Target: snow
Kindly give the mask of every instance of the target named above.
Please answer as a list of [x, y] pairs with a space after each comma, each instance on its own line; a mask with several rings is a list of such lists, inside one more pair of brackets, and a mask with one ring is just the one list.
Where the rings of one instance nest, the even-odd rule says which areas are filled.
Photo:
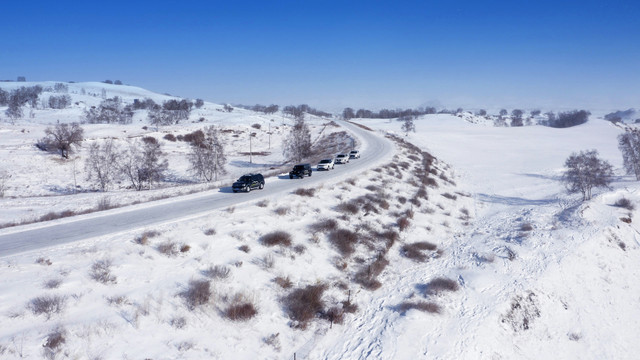
[[[611, 123], [594, 118], [584, 125], [562, 130], [536, 126], [499, 128], [449, 115], [428, 115], [415, 120], [416, 133], [400, 134], [400, 121], [358, 119], [380, 136], [393, 133], [435, 156], [433, 177], [438, 185], [426, 187], [429, 199], [413, 205], [420, 185], [414, 173], [423, 165], [409, 148], [396, 144], [394, 159], [383, 159], [386, 165], [349, 172], [357, 159], [315, 184], [313, 197], [291, 194], [269, 196], [168, 223], [158, 224], [0, 258], [0, 318], [0, 358], [42, 358], [47, 335], [58, 326], [66, 330], [66, 341], [59, 349], [58, 356], [76, 358], [148, 358], [291, 359], [295, 353], [297, 359], [537, 359], [542, 358], [633, 359], [640, 350], [635, 334], [640, 330], [639, 237], [636, 211], [612, 206], [622, 196], [639, 205], [638, 183], [624, 174], [615, 136], [622, 131]], [[35, 110], [36, 117], [20, 123], [0, 125], [0, 165], [13, 169], [9, 198], [0, 199], [1, 217], [14, 220], [53, 209], [91, 206], [105, 194], [87, 193], [53, 197], [49, 186], [68, 187], [69, 162], [56, 161], [54, 155], [39, 153], [29, 146], [54, 119]], [[338, 306], [349, 297], [359, 307], [355, 313], [346, 313], [342, 325], [317, 318], [304, 330], [294, 328], [281, 302], [289, 291], [274, 283], [275, 277], [289, 277], [293, 288], [322, 283], [328, 286], [323, 298], [328, 306]], [[577, 195], [567, 195], [559, 179], [564, 161], [572, 152], [594, 148], [615, 167], [617, 176], [611, 190], [599, 189], [592, 200], [582, 203]], [[399, 239], [386, 251], [376, 239], [361, 243], [350, 257], [342, 258], [324, 232], [313, 232], [309, 226], [323, 219], [336, 219], [339, 227], [370, 235], [387, 230], [399, 231]], [[190, 311], [181, 295], [192, 279], [207, 279], [203, 272], [211, 265], [224, 265], [231, 271], [227, 279], [211, 279], [213, 294], [207, 303]], [[270, 118], [239, 109], [230, 114], [215, 110], [218, 105], [206, 103], [202, 113], [206, 123], [247, 130], [254, 122], [270, 123]], [[126, 203], [162, 194], [171, 195], [204, 185], [182, 184], [138, 194], [120, 187], [108, 194], [112, 201]], [[389, 262], [378, 277], [381, 287], [370, 291], [354, 281], [357, 272], [382, 253]], [[159, 134], [138, 125], [86, 126], [91, 138]], [[223, 312], [238, 292], [252, 301], [259, 313], [248, 321], [231, 321]], [[47, 316], [35, 314], [27, 307], [32, 298], [57, 294], [67, 300], [63, 311]], [[389, 208], [347, 214], [339, 206], [367, 195], [388, 201]], [[402, 245], [421, 241], [433, 242], [440, 252], [428, 252], [428, 261], [416, 262], [402, 255]], [[115, 283], [102, 284], [90, 276], [93, 263], [109, 258]], [[259, 242], [262, 235], [281, 229], [291, 234], [293, 245], [268, 247]], [[433, 278], [452, 279], [459, 290], [430, 295], [425, 290]], [[440, 306], [440, 314], [398, 308], [400, 303], [428, 301]], [[168, 143], [177, 178], [188, 178], [184, 170], [179, 168], [185, 149]], [[103, 87], [134, 99], [144, 91], [92, 83], [91, 92], [99, 93]], [[248, 172], [249, 163], [239, 155], [230, 161], [231, 174]], [[190, 246], [188, 251], [167, 255], [158, 250], [166, 242]], [[160, 130], [187, 133], [204, 125], [189, 122]], [[408, 210], [415, 212], [408, 228], [401, 232], [395, 221]], [[278, 148], [258, 166], [265, 169], [281, 161]], [[144, 245], [135, 240], [146, 231], [157, 231]], [[312, 119], [316, 135], [327, 120]], [[231, 152], [243, 151], [240, 142], [231, 142]], [[44, 286], [48, 280], [60, 280], [58, 288]], [[50, 176], [38, 179], [37, 164]], [[367, 141], [362, 141], [363, 158], [367, 152]], [[307, 188], [306, 178], [295, 183]], [[264, 137], [256, 148], [266, 148]]]

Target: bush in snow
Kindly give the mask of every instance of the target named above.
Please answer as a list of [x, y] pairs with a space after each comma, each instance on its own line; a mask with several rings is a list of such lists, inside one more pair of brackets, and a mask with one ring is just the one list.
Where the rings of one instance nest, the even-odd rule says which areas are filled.
[[57, 295], [45, 295], [33, 299], [28, 303], [27, 308], [33, 312], [33, 314], [37, 315], [44, 314], [48, 320], [53, 314], [61, 313], [64, 309], [66, 304], [66, 297], [61, 296]]
[[434, 251], [438, 248], [436, 245], [425, 241], [421, 242], [418, 242], [406, 244], [402, 246], [400, 251], [403, 256], [415, 261], [421, 262], [427, 260], [427, 255], [422, 251]]
[[98, 260], [94, 262], [92, 266], [89, 274], [91, 278], [103, 284], [116, 283], [116, 276], [111, 274], [111, 268], [112, 264], [111, 260], [107, 259], [101, 259], [103, 260]]
[[327, 287], [323, 284], [318, 284], [316, 285], [308, 285], [302, 288], [297, 288], [290, 292], [283, 300], [283, 304], [288, 315], [294, 322], [294, 327], [305, 329], [309, 321], [314, 318], [324, 310], [324, 301], [321, 299]]
[[236, 294], [228, 307], [224, 310], [224, 314], [228, 319], [236, 321], [245, 321], [250, 319], [256, 315], [257, 311], [254, 305], [246, 295], [242, 294]]
[[406, 301], [396, 306], [397, 311], [403, 314], [409, 310], [414, 309], [425, 312], [434, 313], [438, 314], [441, 313], [441, 308], [438, 304], [431, 302], [422, 301], [412, 302]]
[[446, 291], [451, 292], [458, 291], [459, 287], [458, 283], [454, 280], [442, 277], [438, 277], [431, 280], [424, 288], [424, 295], [438, 295]]
[[624, 208], [630, 211], [632, 211], [636, 208], [635, 207], [632, 202], [628, 199], [624, 197], [622, 197], [615, 202], [614, 206]]
[[291, 245], [291, 235], [284, 231], [275, 231], [264, 235], [260, 238], [260, 242], [266, 246], [274, 246], [279, 245], [287, 247]]
[[230, 270], [231, 269], [226, 266], [222, 265], [217, 265], [213, 266], [213, 265], [208, 268], [202, 271], [203, 275], [213, 279], [226, 279], [228, 278], [230, 274]]
[[188, 285], [187, 289], [181, 293], [186, 302], [188, 307], [192, 310], [199, 306], [203, 305], [209, 302], [212, 294], [209, 281], [205, 280], [191, 280]]
[[56, 359], [61, 350], [62, 345], [66, 342], [66, 331], [63, 327], [58, 327], [48, 334], [44, 345], [43, 354], [46, 359]]
[[357, 233], [347, 229], [338, 229], [329, 233], [329, 240], [337, 249], [343, 256], [347, 257], [351, 255], [355, 250], [355, 245], [358, 241], [358, 237]]

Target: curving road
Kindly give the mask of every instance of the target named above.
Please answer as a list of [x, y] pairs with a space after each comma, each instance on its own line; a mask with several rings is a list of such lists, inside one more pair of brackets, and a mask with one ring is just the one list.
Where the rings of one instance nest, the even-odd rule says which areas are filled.
[[203, 215], [209, 211], [228, 207], [288, 193], [298, 187], [334, 183], [391, 160], [393, 153], [393, 146], [389, 140], [374, 132], [365, 130], [348, 122], [338, 121], [339, 124], [345, 128], [360, 140], [361, 158], [344, 165], [336, 165], [334, 170], [323, 172], [314, 171], [312, 177], [291, 180], [286, 176], [271, 177], [266, 179], [265, 189], [253, 191], [249, 193], [232, 193], [228, 187], [192, 195], [178, 197], [122, 208], [47, 222], [22, 226], [0, 230], [0, 258], [12, 255], [67, 243], [112, 234], [129, 231], [155, 224], [169, 223]]

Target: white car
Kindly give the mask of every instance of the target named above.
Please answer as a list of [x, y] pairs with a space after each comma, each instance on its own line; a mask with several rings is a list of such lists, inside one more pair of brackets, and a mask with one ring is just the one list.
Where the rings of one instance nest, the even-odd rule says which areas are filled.
[[360, 157], [360, 152], [357, 150], [353, 150], [349, 153], [349, 157], [355, 159], [359, 159]]
[[330, 159], [324, 159], [319, 162], [317, 166], [317, 170], [327, 170], [334, 169], [334, 159], [332, 158]]
[[336, 154], [335, 163], [338, 164], [345, 164], [349, 162], [349, 155], [345, 154], [338, 154], [337, 156]]

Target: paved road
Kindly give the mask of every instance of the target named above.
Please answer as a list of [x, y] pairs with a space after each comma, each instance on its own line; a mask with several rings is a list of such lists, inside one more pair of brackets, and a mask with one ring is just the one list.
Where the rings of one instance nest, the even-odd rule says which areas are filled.
[[190, 217], [205, 215], [208, 211], [235, 206], [244, 202], [253, 201], [285, 194], [301, 186], [307, 187], [323, 183], [336, 182], [355, 176], [365, 170], [391, 160], [393, 153], [393, 145], [380, 134], [364, 130], [349, 123], [340, 121], [340, 125], [344, 127], [360, 140], [361, 158], [344, 165], [336, 165], [334, 170], [323, 172], [314, 171], [312, 177], [291, 180], [286, 176], [271, 177], [266, 179], [265, 189], [253, 191], [249, 193], [232, 193], [229, 187], [198, 194], [179, 197], [112, 210], [41, 223], [0, 230], [0, 258], [20, 253], [110, 234], [133, 230], [155, 224], [174, 222]]

